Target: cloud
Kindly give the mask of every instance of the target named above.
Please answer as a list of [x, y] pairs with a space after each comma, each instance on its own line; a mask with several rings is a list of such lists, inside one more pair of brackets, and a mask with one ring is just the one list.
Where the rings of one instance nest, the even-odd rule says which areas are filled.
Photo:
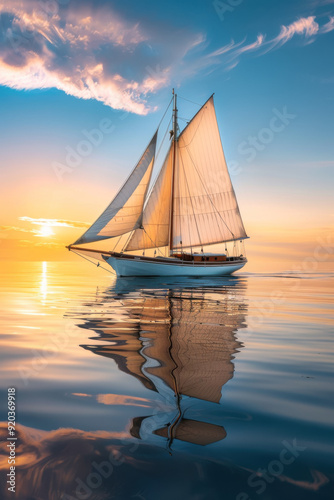
[[13, 226], [9, 226], [4, 225], [0, 226], [0, 231], [12, 231], [27, 232], [31, 232], [31, 231], [26, 229]]
[[[57, 88], [73, 96], [84, 99], [95, 99], [115, 109], [121, 109], [139, 114], [145, 114], [150, 110], [146, 101], [147, 94], [169, 84], [172, 68], [180, 64], [185, 56], [202, 40], [202, 36], [183, 30], [173, 31], [162, 26], [146, 27], [141, 23], [128, 21], [115, 12], [111, 6], [100, 2], [72, 1], [66, 5], [62, 2], [43, 2], [36, 0], [13, 0], [9, 1], [0, 0], [0, 84], [19, 89]], [[158, 71], [154, 70], [164, 60], [163, 68]]]
[[83, 99], [95, 99], [110, 107], [143, 115], [152, 110], [147, 103], [148, 96], [162, 88], [170, 85], [172, 81], [176, 84], [207, 69], [212, 71], [220, 64], [228, 71], [234, 68], [247, 53], [261, 55], [284, 45], [296, 36], [303, 37], [306, 44], [314, 41], [317, 36], [328, 33], [334, 29], [334, 17], [323, 23], [312, 16], [301, 18], [286, 26], [282, 26], [277, 36], [268, 39], [264, 34], [259, 34], [254, 42], [233, 41], [207, 54], [208, 43], [203, 33], [194, 33], [185, 28], [175, 28], [165, 22], [142, 18], [140, 23], [135, 19], [131, 21], [131, 14], [127, 13], [126, 18], [115, 10], [115, 6], [101, 0], [42, 1], [38, 0], [0, 0], [0, 85], [18, 89], [39, 89], [56, 88], [72, 96]]
[[296, 35], [304, 36], [307, 40], [313, 37], [319, 33], [319, 24], [315, 20], [315, 16], [310, 16], [307, 18], [301, 18], [287, 26], [281, 26], [281, 30], [279, 34], [273, 39], [268, 42], [268, 47], [267, 51], [277, 48], [285, 44], [289, 41]]
[[[55, 249], [64, 249], [64, 244], [63, 244], [50, 241], [43, 242], [45, 241], [38, 242], [27, 240], [19, 240], [19, 246], [24, 248], [29, 247], [45, 247]], [[39, 236], [41, 235], [37, 235], [35, 236]]]
[[37, 230], [33, 229], [27, 229], [19, 227], [6, 225], [2, 225], [1, 227], [0, 225], [0, 231], [20, 232], [29, 233], [34, 233], [35, 236], [39, 236], [40, 234], [41, 233]]
[[[214, 64], [214, 61], [225, 64], [225, 70], [231, 70], [240, 62], [240, 58], [243, 54], [251, 52], [258, 52], [258, 55], [262, 55], [272, 50], [280, 48], [297, 35], [304, 37], [306, 43], [315, 40], [316, 36], [328, 33], [334, 29], [334, 17], [329, 17], [329, 21], [321, 25], [315, 20], [316, 16], [310, 16], [306, 18], [301, 18], [286, 26], [282, 25], [279, 34], [275, 37], [267, 40], [265, 35], [259, 34], [255, 42], [247, 44], [245, 38], [242, 42], [236, 43], [232, 40], [231, 42], [208, 54], [205, 58], [204, 65]], [[224, 57], [223, 62], [220, 56]]]
[[[1, 227], [0, 225], [0, 233], [1, 231], [8, 232], [19, 232], [30, 233], [34, 234], [35, 237], [40, 237], [51, 236], [55, 233], [51, 232], [50, 232], [46, 234], [40, 231], [42, 230], [31, 229], [27, 229], [19, 227], [13, 226], [6, 226], [2, 225]], [[20, 240], [23, 241], [27, 241], [25, 240]]]
[[319, 30], [319, 24], [315, 22], [315, 16], [310, 16], [307, 18], [301, 18], [298, 20], [287, 26], [282, 25], [280, 34], [276, 37], [275, 41], [285, 43], [289, 40], [296, 34], [305, 35], [305, 37], [309, 37], [317, 34]]
[[319, 31], [321, 33], [327, 33], [333, 30], [334, 28], [334, 17], [330, 15], [329, 22], [322, 26]]
[[19, 217], [19, 220], [29, 222], [33, 224], [40, 225], [46, 225], [52, 227], [60, 227], [81, 228], [87, 228], [91, 225], [90, 224], [85, 222], [75, 221], [60, 219], [53, 219], [37, 218], [33, 218], [25, 216], [21, 217]]

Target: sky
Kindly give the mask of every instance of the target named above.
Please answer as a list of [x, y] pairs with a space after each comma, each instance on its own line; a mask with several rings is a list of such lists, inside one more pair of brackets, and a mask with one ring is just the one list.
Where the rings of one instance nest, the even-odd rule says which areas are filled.
[[211, 94], [215, 92], [215, 105], [224, 150], [246, 229], [250, 237], [247, 241], [248, 271], [296, 270], [317, 271], [333, 269], [334, 255], [333, 208], [334, 152], [333, 128], [334, 106], [334, 0], [231, 0], [221, 1], [191, 0], [160, 2], [148, 0], [28, 0], [0, 1], [0, 260], [64, 260], [74, 258], [63, 246], [75, 241], [106, 207], [134, 166], [151, 138], [170, 100], [172, 87], [189, 101], [179, 99], [180, 128], [187, 122]]

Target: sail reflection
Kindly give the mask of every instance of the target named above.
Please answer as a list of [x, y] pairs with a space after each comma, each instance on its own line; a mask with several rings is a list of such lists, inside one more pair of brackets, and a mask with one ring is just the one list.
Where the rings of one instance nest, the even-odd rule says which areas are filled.
[[167, 444], [170, 448], [175, 440], [204, 445], [225, 439], [226, 432], [221, 423], [221, 414], [216, 412], [216, 421], [207, 421], [212, 413], [207, 405], [220, 403], [223, 387], [234, 375], [233, 359], [243, 345], [236, 338], [237, 330], [246, 327], [246, 306], [243, 298], [245, 283], [241, 278], [235, 278], [203, 281], [187, 279], [163, 282], [153, 279], [116, 280], [115, 285], [102, 294], [98, 294], [95, 303], [85, 305], [94, 307], [94, 311], [80, 327], [96, 331], [99, 343], [81, 346], [99, 355], [113, 359], [121, 371], [135, 377], [148, 389], [159, 393], [164, 403], [151, 415], [133, 418], [130, 432], [132, 436], [159, 445]]

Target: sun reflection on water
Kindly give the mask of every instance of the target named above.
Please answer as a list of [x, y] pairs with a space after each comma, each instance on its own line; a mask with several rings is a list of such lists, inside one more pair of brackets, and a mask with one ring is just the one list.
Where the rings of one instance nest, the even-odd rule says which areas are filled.
[[43, 305], [45, 305], [47, 297], [48, 289], [48, 283], [47, 279], [48, 277], [47, 273], [48, 269], [47, 266], [48, 262], [44, 261], [42, 263], [42, 269], [40, 285], [40, 293], [42, 298], [41, 301]]

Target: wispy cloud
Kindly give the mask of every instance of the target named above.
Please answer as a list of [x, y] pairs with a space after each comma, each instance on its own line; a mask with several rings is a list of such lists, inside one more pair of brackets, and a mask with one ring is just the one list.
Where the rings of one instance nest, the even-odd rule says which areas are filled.
[[39, 231], [35, 230], [27, 229], [14, 226], [6, 225], [1, 225], [0, 227], [0, 231], [12, 231], [23, 232], [27, 233], [36, 232], [36, 233]]
[[259, 34], [255, 42], [246, 44], [246, 40], [236, 43], [232, 40], [230, 43], [225, 45], [206, 55], [203, 61], [203, 65], [210, 65], [216, 63], [225, 64], [225, 70], [230, 70], [237, 66], [240, 61], [241, 56], [246, 53], [253, 52], [257, 52], [257, 55], [262, 55], [279, 48], [286, 44], [295, 36], [303, 37], [305, 44], [312, 42], [318, 36], [334, 30], [334, 17], [329, 17], [328, 21], [320, 25], [316, 20], [316, 16], [310, 16], [306, 18], [301, 18], [286, 26], [282, 25], [278, 35], [273, 38], [267, 38], [264, 34]]
[[329, 18], [329, 22], [322, 26], [319, 31], [321, 33], [327, 33], [333, 30], [334, 28], [334, 16], [332, 16]]

